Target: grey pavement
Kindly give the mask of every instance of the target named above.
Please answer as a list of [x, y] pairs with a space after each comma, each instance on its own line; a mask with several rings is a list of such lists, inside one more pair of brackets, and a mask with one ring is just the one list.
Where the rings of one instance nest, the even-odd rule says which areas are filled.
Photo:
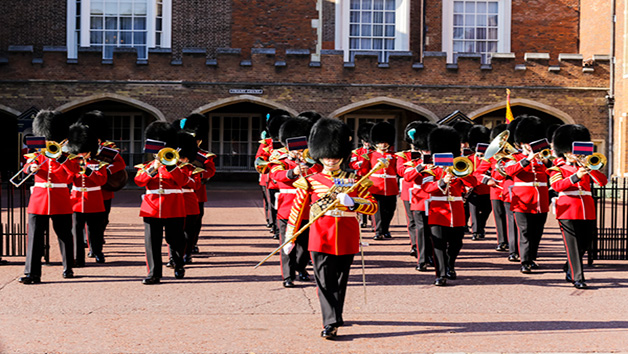
[[441, 288], [433, 286], [434, 274], [414, 271], [414, 259], [408, 255], [409, 245], [401, 203], [395, 217], [392, 240], [373, 241], [371, 232], [364, 229], [366, 290], [362, 286], [362, 270], [359, 255], [354, 262], [345, 307], [345, 326], [340, 328], [337, 341], [320, 339], [321, 319], [315, 284], [298, 282], [295, 289], [282, 288], [278, 255], [254, 271], [253, 266], [278, 245], [265, 226], [259, 191], [255, 185], [239, 184], [232, 190], [224, 184], [210, 188], [200, 243], [201, 252], [187, 268], [186, 278], [175, 280], [171, 269], [165, 269], [161, 285], [143, 286], [140, 281], [146, 274], [142, 222], [138, 215], [141, 190], [120, 191], [115, 199], [104, 250], [108, 263], [98, 265], [90, 258], [86, 267], [75, 270], [77, 279], [63, 279], [58, 246], [52, 236], [52, 265], [43, 267], [42, 285], [23, 285], [16, 281], [23, 271], [24, 257], [8, 257], [9, 265], [0, 266], [0, 353], [111, 353], [413, 353], [480, 352], [529, 353], [540, 352], [628, 352], [628, 261], [596, 261], [593, 267], [585, 267], [585, 274], [591, 290], [577, 290], [565, 281], [561, 268], [566, 258], [556, 221], [550, 216], [541, 245], [539, 262], [541, 269], [530, 275], [521, 274], [516, 263], [507, 262], [505, 254], [494, 251], [496, 241], [492, 225], [485, 241], [471, 241], [468, 234], [458, 262], [458, 279]]

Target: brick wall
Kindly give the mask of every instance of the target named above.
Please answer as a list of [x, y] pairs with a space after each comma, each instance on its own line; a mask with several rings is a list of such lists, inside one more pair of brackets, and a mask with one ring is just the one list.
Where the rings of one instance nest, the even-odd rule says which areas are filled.
[[217, 48], [226, 47], [230, 47], [231, 9], [232, 1], [228, 0], [173, 0], [172, 27], [172, 44], [173, 56], [176, 60], [181, 58], [183, 48], [200, 48], [205, 49], [207, 53], [207, 57], [215, 58]]

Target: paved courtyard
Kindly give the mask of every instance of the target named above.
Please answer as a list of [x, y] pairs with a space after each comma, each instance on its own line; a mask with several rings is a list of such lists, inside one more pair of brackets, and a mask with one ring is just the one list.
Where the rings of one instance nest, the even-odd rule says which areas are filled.
[[628, 261], [597, 261], [594, 266], [584, 268], [590, 290], [577, 290], [565, 281], [561, 267], [566, 258], [557, 224], [551, 215], [541, 245], [539, 262], [541, 269], [530, 275], [520, 274], [518, 264], [508, 262], [505, 254], [494, 251], [496, 241], [492, 225], [485, 240], [473, 242], [467, 234], [458, 263], [458, 279], [441, 288], [433, 286], [434, 272], [421, 273], [414, 270], [414, 259], [408, 255], [409, 245], [402, 209], [398, 209], [394, 220], [393, 240], [374, 241], [370, 232], [365, 231], [366, 291], [362, 284], [362, 269], [359, 255], [354, 262], [345, 307], [345, 326], [340, 328], [337, 341], [320, 339], [321, 318], [314, 282], [300, 283], [293, 289], [282, 288], [278, 255], [254, 271], [253, 266], [278, 245], [265, 227], [259, 190], [253, 185], [239, 185], [234, 189], [224, 186], [210, 190], [199, 247], [201, 252], [187, 268], [186, 278], [175, 280], [171, 269], [165, 269], [161, 285], [143, 286], [140, 281], [146, 274], [143, 240], [143, 225], [138, 215], [141, 190], [120, 191], [115, 199], [105, 244], [106, 264], [97, 264], [90, 258], [86, 267], [75, 270], [76, 279], [63, 279], [56, 239], [52, 237], [51, 265], [43, 268], [42, 284], [26, 286], [16, 281], [23, 271], [24, 257], [8, 257], [9, 265], [0, 266], [0, 352], [95, 353], [115, 352], [148, 353], [394, 353], [465, 352], [628, 352]]

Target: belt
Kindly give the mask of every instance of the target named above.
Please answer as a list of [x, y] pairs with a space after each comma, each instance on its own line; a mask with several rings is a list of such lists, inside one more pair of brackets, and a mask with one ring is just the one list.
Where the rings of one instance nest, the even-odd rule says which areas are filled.
[[395, 178], [398, 176], [394, 175], [390, 175], [383, 173], [385, 174], [374, 174], [370, 175], [373, 177], [386, 178]]
[[344, 211], [335, 209], [335, 210], [326, 211], [324, 215], [335, 217], [356, 217], [356, 213], [354, 212]]
[[590, 191], [586, 191], [578, 190], [576, 191], [567, 191], [559, 192], [558, 196], [584, 196], [582, 195], [588, 196], [592, 196], [592, 194]]
[[427, 183], [432, 182], [434, 181], [434, 177], [432, 176], [428, 176], [430, 177], [426, 177], [422, 179], [422, 184], [423, 184]]
[[147, 189], [146, 194], [177, 194], [182, 193], [184, 192], [180, 189], [157, 189], [153, 190], [148, 190]]
[[296, 194], [297, 192], [297, 190], [295, 189], [279, 189], [279, 193], [286, 194]]
[[34, 187], [49, 188], [67, 188], [68, 186], [67, 184], [61, 183], [40, 182], [36, 182], [35, 184], [34, 182]]
[[431, 201], [450, 201], [448, 202], [455, 201], [463, 201], [463, 198], [460, 196], [435, 196], [430, 198]]
[[516, 182], [512, 185], [516, 187], [523, 186], [542, 187], [547, 187], [547, 183], [543, 182]]
[[72, 191], [83, 192], [89, 192], [102, 190], [100, 186], [90, 187], [81, 187], [73, 186], [72, 189]]
[[184, 188], [182, 190], [183, 193], [195, 193], [194, 189]]

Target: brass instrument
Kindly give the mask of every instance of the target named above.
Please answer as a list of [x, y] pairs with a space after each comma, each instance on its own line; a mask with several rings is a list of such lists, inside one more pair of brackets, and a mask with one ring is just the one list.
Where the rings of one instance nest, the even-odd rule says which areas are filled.
[[498, 160], [503, 158], [508, 157], [517, 152], [517, 151], [512, 145], [508, 143], [508, 138], [510, 134], [508, 130], [505, 130], [492, 140], [487, 149], [484, 155], [483, 159], [488, 160], [492, 157]]
[[472, 161], [468, 157], [460, 156], [453, 159], [453, 166], [448, 167], [448, 171], [456, 177], [461, 178], [466, 177], [472, 173], [473, 173], [474, 169]]
[[302, 155], [302, 159], [309, 164], [313, 165], [317, 163], [316, 162], [311, 156], [307, 147], [305, 150], [304, 148]]
[[167, 148], [162, 148], [157, 154], [156, 159], [162, 164], [166, 166], [173, 166], [177, 164], [180, 158], [178, 151], [172, 148], [166, 147]]
[[578, 157], [578, 163], [582, 166], [587, 168], [591, 170], [600, 170], [605, 166], [607, 162], [607, 158], [602, 154], [597, 152], [590, 155], [583, 157]]
[[61, 156], [62, 152], [62, 148], [61, 144], [58, 143], [53, 141], [47, 141], [46, 143], [46, 147], [43, 152], [45, 156], [52, 159], [56, 159]]
[[550, 149], [542, 149], [544, 150], [540, 151], [539, 155], [541, 159], [550, 160], [552, 160], [552, 156], [553, 157]]

